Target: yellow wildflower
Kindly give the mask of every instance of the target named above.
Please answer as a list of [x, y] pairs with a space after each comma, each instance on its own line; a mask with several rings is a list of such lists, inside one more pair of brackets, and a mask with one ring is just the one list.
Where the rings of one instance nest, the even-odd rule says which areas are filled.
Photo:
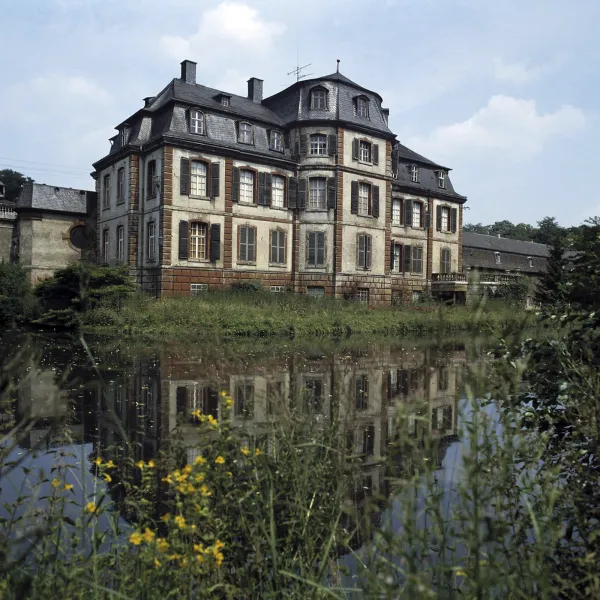
[[200, 420], [202, 416], [200, 410], [196, 410], [191, 413], [192, 416]]
[[71, 484], [65, 484], [64, 486], [64, 490], [67, 491], [73, 490], [74, 486]]
[[225, 463], [225, 459], [221, 456], [219, 454], [215, 460], [215, 464], [223, 464]]
[[234, 403], [232, 398], [228, 396], [226, 399], [226, 403], [228, 407], [232, 407]]
[[196, 553], [201, 553], [205, 552], [205, 547], [202, 545], [204, 544], [195, 544], [194, 543], [193, 548]]
[[130, 543], [135, 544], [133, 545], [139, 546], [143, 540], [143, 537], [139, 532], [135, 531], [130, 535], [129, 539]]
[[136, 463], [136, 467], [140, 469], [141, 471], [144, 467], [144, 462], [145, 461], [141, 460]]
[[197, 554], [196, 556], [196, 560], [199, 564], [200, 563], [204, 562], [204, 556], [201, 554]]
[[226, 475], [231, 478], [232, 476], [233, 478], [233, 476], [232, 472], [227, 472]]
[[260, 456], [262, 453], [262, 451], [258, 448], [256, 448], [255, 453], [256, 456]]
[[168, 512], [160, 517], [160, 520], [166, 523], [170, 520], [170, 515]]
[[167, 483], [169, 484], [173, 484], [173, 481], [170, 474], [163, 478], [162, 477], [162, 481]]
[[222, 390], [220, 393], [221, 397], [226, 398], [227, 394], [226, 391]]
[[194, 480], [195, 482], [199, 483], [205, 480], [205, 475], [202, 473], [199, 474], [195, 475]]
[[103, 461], [101, 457], [97, 457], [93, 462], [96, 466], [100, 466], [101, 465]]
[[85, 509], [87, 512], [92, 513], [92, 514], [97, 512], [98, 508], [95, 503], [96, 502], [91, 501], [87, 503]]
[[200, 492], [203, 496], [208, 497], [212, 495], [212, 492], [211, 492], [206, 484], [205, 484], [201, 486], [200, 491]]
[[224, 548], [225, 546], [225, 544], [221, 541], [218, 538], [215, 542], [214, 547], [217, 549], [215, 550], [220, 550]]
[[179, 515], [177, 516], [176, 516], [174, 520], [178, 528], [183, 529], [186, 525], [185, 519], [183, 516]]
[[161, 552], [165, 552], [169, 547], [169, 543], [163, 538], [157, 538], [156, 543], [156, 548]]
[[211, 415], [209, 415], [207, 419], [208, 422], [211, 426], [216, 427], [218, 426], [218, 421]]
[[218, 568], [219, 567], [220, 567], [223, 562], [224, 558], [224, 556], [221, 551], [216, 551], [212, 553], [214, 557]]
[[55, 489], [59, 487], [61, 483], [59, 479], [58, 478], [54, 478], [51, 483], [51, 484]]
[[107, 483], [111, 483], [112, 482], [112, 478], [109, 474], [105, 473], [104, 472], [103, 477]]
[[250, 452], [249, 448], [247, 446], [243, 446], [245, 447], [242, 447], [241, 452], [246, 456], [248, 456]]
[[161, 566], [161, 565], [160, 561], [155, 557], [154, 560], [154, 564], [156, 569], [157, 568]]
[[170, 560], [176, 560], [182, 557], [181, 556], [181, 555], [177, 553], [174, 553], [166, 557]]
[[202, 456], [197, 456], [195, 460], [195, 464], [198, 465], [202, 465], [206, 463], [207, 462], [205, 458]]
[[188, 564], [188, 558], [185, 556], [181, 559], [180, 564], [182, 567], [186, 567]]
[[463, 570], [459, 569], [456, 572], [456, 576], [460, 576], [465, 577], [466, 575], [466, 574]]
[[173, 474], [173, 476], [178, 483], [182, 483], [186, 481], [188, 477], [187, 473], [182, 473], [178, 470], [176, 470]]
[[112, 459], [108, 461], [105, 466], [107, 468], [115, 468], [116, 466]]
[[146, 527], [142, 536], [145, 542], [147, 543], [151, 543], [155, 538], [155, 532]]
[[188, 464], [184, 467], [183, 472], [187, 475], [189, 475], [192, 471], [193, 470], [192, 466]]
[[147, 464], [148, 467], [151, 468], [155, 468], [156, 466], [155, 462], [154, 460], [150, 460]]
[[185, 485], [183, 484], [181, 484], [176, 487], [176, 490], [180, 493], [185, 495], [187, 493], [187, 489]]

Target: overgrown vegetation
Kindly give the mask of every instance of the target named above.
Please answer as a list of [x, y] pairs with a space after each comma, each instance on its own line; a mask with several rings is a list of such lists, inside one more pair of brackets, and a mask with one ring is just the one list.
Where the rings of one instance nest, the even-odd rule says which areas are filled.
[[21, 266], [0, 261], [0, 327], [5, 327], [10, 324], [22, 322], [34, 316], [36, 308], [35, 301], [28, 279], [26, 271]]

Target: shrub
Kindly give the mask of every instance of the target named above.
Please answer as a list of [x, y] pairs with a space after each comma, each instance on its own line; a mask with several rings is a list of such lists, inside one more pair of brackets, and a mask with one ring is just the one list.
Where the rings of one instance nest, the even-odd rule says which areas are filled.
[[28, 278], [27, 273], [23, 267], [17, 264], [11, 264], [1, 261], [0, 264], [0, 325], [25, 320], [35, 309], [35, 300], [32, 293]]

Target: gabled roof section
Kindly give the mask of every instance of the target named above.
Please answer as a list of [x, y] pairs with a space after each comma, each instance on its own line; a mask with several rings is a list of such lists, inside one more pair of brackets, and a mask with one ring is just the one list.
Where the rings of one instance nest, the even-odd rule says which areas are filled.
[[415, 152], [402, 144], [398, 143], [397, 148], [399, 158], [405, 160], [411, 161], [416, 164], [420, 164], [427, 165], [440, 168], [449, 171], [450, 169], [432, 161], [421, 155]]
[[87, 205], [88, 197], [92, 194], [96, 196], [96, 192], [59, 187], [44, 184], [32, 183], [25, 183], [16, 202], [16, 210], [33, 209], [43, 211], [60, 212], [85, 216], [87, 212]]
[[525, 256], [549, 258], [549, 248], [547, 245], [538, 243], [494, 236], [469, 232], [463, 232], [463, 247], [469, 247], [499, 252], [518, 254]]

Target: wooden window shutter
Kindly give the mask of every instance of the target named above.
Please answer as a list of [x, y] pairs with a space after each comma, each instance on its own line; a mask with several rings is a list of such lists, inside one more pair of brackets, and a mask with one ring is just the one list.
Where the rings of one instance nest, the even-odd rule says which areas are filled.
[[373, 185], [372, 188], [372, 215], [374, 218], [378, 218], [380, 214], [380, 205], [379, 190], [379, 186]]
[[403, 260], [404, 258], [403, 270], [406, 274], [411, 272], [411, 250], [412, 250], [411, 246], [404, 245], [403, 250], [403, 255], [404, 253]]
[[429, 229], [431, 226], [431, 214], [430, 210], [425, 209], [425, 229]]
[[441, 232], [442, 228], [442, 210], [443, 210], [441, 206], [436, 207], [436, 230]]
[[271, 206], [272, 202], [272, 173], [265, 173], [265, 206]]
[[252, 175], [253, 188], [253, 202], [254, 204], [258, 204], [259, 196], [259, 173], [255, 170], [251, 171]]
[[378, 165], [379, 163], [379, 145], [377, 144], [372, 144], [372, 161], [374, 165]]
[[337, 135], [333, 134], [328, 135], [328, 152], [329, 156], [336, 156], [337, 154]]
[[297, 197], [298, 179], [295, 177], [290, 177], [288, 181], [288, 209], [297, 209]]
[[352, 154], [353, 160], [359, 160], [359, 140], [356, 138], [354, 138], [352, 144]]
[[180, 195], [190, 195], [190, 160], [187, 158], [181, 158], [180, 165]]
[[404, 206], [405, 210], [404, 212], [405, 220], [404, 218], [405, 224], [404, 222], [405, 226], [412, 226], [413, 222], [412, 215], [413, 208], [413, 204], [412, 200], [405, 200], [404, 202]]
[[210, 262], [217, 262], [220, 258], [220, 250], [221, 246], [220, 241], [221, 236], [220, 234], [221, 228], [220, 224], [211, 224], [210, 229]]
[[188, 250], [189, 246], [188, 241], [188, 233], [189, 225], [188, 221], [183, 220], [179, 222], [179, 249], [178, 256], [180, 260], [188, 260]]
[[265, 188], [266, 180], [264, 171], [263, 172], [258, 173], [258, 205], [266, 205], [265, 194]]
[[425, 224], [425, 210], [424, 205], [421, 201], [420, 204], [420, 212], [421, 222], [421, 226], [422, 228]]
[[298, 178], [297, 201], [297, 208], [303, 211], [306, 207], [307, 185], [307, 178]]
[[232, 167], [232, 202], [239, 202], [240, 180], [240, 169], [237, 167]]
[[394, 254], [396, 243], [392, 241], [390, 247], [390, 271], [391, 273], [394, 269], [395, 264], [394, 261]]
[[335, 209], [336, 205], [336, 177], [329, 177], [327, 183], [327, 209]]
[[210, 167], [210, 197], [214, 199], [220, 195], [220, 162], [213, 162]]
[[351, 181], [351, 214], [358, 214], [358, 181]]
[[458, 226], [458, 209], [454, 208], [451, 211], [451, 229], [452, 233], [456, 233]]
[[442, 248], [440, 248], [440, 260], [439, 271], [440, 273], [444, 273], [444, 249]]
[[306, 134], [302, 134], [300, 135], [299, 144], [299, 154], [301, 157], [305, 157], [307, 153], [307, 147], [308, 143], [307, 136]]

